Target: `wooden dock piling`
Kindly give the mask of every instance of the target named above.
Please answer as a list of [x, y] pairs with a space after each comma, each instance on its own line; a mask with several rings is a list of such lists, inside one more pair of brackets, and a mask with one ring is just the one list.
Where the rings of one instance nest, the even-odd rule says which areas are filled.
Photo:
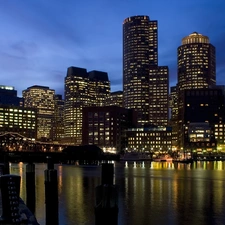
[[32, 213], [35, 213], [36, 194], [35, 189], [35, 164], [33, 163], [28, 163], [26, 166], [26, 204], [28, 208], [29, 208]]
[[96, 189], [96, 194], [95, 215], [95, 225], [106, 225], [104, 224], [111, 225], [117, 225], [118, 223], [118, 211], [119, 213], [118, 206], [118, 187], [115, 185], [113, 185], [113, 181], [114, 169], [113, 164], [109, 164], [105, 163], [107, 164], [102, 164], [102, 178], [101, 185], [97, 186]]
[[44, 171], [45, 177], [45, 194], [46, 214], [46, 225], [50, 225], [55, 224], [53, 225], [58, 225], [58, 185], [57, 170], [53, 169], [54, 168], [54, 164], [53, 164], [51, 159], [49, 157], [48, 159], [48, 163], [47, 170]]

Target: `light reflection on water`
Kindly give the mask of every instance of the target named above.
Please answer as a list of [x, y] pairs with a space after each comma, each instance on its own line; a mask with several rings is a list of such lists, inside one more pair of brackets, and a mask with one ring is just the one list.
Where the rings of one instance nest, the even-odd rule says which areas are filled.
[[[225, 162], [218, 161], [212, 162], [198, 162], [191, 164], [176, 164], [164, 162], [149, 162], [127, 162], [115, 163], [115, 174], [114, 181], [119, 187], [119, 210], [118, 225], [139, 225], [160, 224], [182, 225], [190, 224], [195, 225], [218, 224], [225, 224], [225, 178], [224, 174], [225, 166]], [[99, 185], [101, 181], [101, 167], [80, 167], [69, 165], [54, 165], [58, 172], [59, 208], [59, 225], [70, 225], [77, 224], [94, 225], [94, 221], [95, 187]], [[44, 171], [46, 168], [46, 164], [36, 164], [36, 217], [40, 224], [45, 224], [44, 178]], [[25, 164], [21, 163], [19, 164], [11, 164], [11, 173], [21, 175], [21, 196], [26, 203], [25, 170]]]

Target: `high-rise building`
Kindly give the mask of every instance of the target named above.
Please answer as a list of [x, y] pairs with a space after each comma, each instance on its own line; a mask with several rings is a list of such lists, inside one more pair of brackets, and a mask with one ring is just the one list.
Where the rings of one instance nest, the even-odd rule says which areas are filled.
[[1, 85], [0, 86], [0, 104], [5, 105], [19, 106], [23, 106], [23, 99], [17, 96], [17, 90], [15, 90], [15, 88], [11, 86]]
[[195, 32], [182, 39], [182, 45], [178, 47], [177, 54], [178, 60], [178, 85], [177, 83], [178, 89], [178, 147], [182, 149], [184, 142], [183, 128], [184, 122], [182, 119], [185, 112], [184, 111], [183, 98], [184, 100], [184, 90], [191, 89], [207, 88], [211, 85], [216, 85], [216, 71], [215, 52], [215, 48], [210, 42], [208, 37]]
[[160, 126], [167, 126], [168, 122], [169, 113], [168, 109], [169, 82], [168, 75], [168, 67], [166, 66], [152, 66], [150, 67], [149, 76], [149, 123], [153, 125]]
[[123, 91], [114, 91], [116, 92], [111, 92], [107, 100], [106, 105], [107, 106], [114, 106], [112, 105], [116, 106], [123, 107]]
[[178, 85], [179, 91], [194, 88], [207, 88], [211, 85], [216, 85], [216, 71], [215, 52], [215, 48], [210, 42], [208, 37], [195, 32], [182, 39], [182, 45], [178, 47], [177, 53], [178, 55]]
[[108, 74], [106, 72], [98, 71], [94, 71], [96, 70], [88, 72], [89, 81], [88, 85], [89, 87], [89, 91], [90, 101], [91, 105], [96, 106], [103, 106], [106, 104], [106, 100], [108, 97], [110, 93], [110, 83], [108, 78]]
[[54, 105], [55, 107], [54, 101], [55, 91], [45, 86], [34, 85], [34, 86], [29, 87], [25, 90], [21, 91], [24, 99], [24, 107], [28, 107], [37, 109], [37, 139], [40, 140], [46, 141], [51, 139], [52, 141], [53, 135], [52, 126], [54, 114]]
[[84, 107], [91, 106], [100, 106], [104, 104], [110, 92], [110, 83], [108, 79], [108, 74], [104, 72], [98, 71], [93, 71], [88, 73], [86, 69], [82, 68], [74, 67], [69, 67], [67, 71], [67, 75], [65, 78], [65, 95], [64, 118], [65, 140], [69, 144], [80, 145], [82, 142], [82, 111]]
[[[158, 67], [158, 28], [157, 21], [151, 21], [148, 16], [133, 16], [124, 20], [123, 27], [123, 83], [124, 105], [125, 108], [135, 109], [138, 113], [138, 122], [139, 126], [151, 123], [158, 125], [166, 124], [168, 119], [168, 102], [165, 106], [164, 97], [163, 99], [163, 107], [167, 107], [166, 109], [160, 110], [160, 118], [154, 119], [154, 114], [158, 111], [153, 109], [156, 99], [157, 87], [154, 85], [163, 85], [168, 82], [168, 68], [162, 67]], [[162, 92], [168, 100], [168, 85]]]
[[53, 140], [56, 141], [60, 142], [64, 137], [64, 100], [62, 99], [62, 95], [58, 95], [60, 94], [54, 96], [55, 104], [55, 109], [53, 123]]
[[169, 103], [169, 107], [171, 111], [170, 110], [171, 115], [170, 119], [169, 124], [172, 128], [172, 150], [177, 150], [177, 146], [178, 142], [177, 143], [178, 133], [178, 95], [177, 86], [174, 86], [170, 88]]

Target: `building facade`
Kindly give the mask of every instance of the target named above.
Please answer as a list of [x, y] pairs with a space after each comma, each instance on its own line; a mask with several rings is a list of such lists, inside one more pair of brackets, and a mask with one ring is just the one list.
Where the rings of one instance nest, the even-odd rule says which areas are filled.
[[211, 85], [216, 85], [216, 71], [215, 52], [215, 48], [210, 42], [208, 37], [195, 32], [182, 39], [182, 45], [178, 47], [177, 52], [177, 58], [178, 66], [177, 64], [178, 72], [178, 107], [178, 147], [179, 149], [183, 148], [184, 141], [183, 130], [184, 121], [182, 119], [184, 112], [183, 98], [184, 90], [193, 89], [207, 88]]
[[55, 105], [54, 100], [55, 92], [54, 90], [49, 88], [50, 87], [42, 86], [35, 85], [30, 87], [29, 87], [25, 90], [22, 91], [23, 96], [24, 100], [24, 107], [36, 108], [37, 112], [37, 139], [40, 140], [44, 141], [48, 141], [53, 139], [53, 122], [54, 114], [55, 108], [54, 110]]
[[17, 90], [15, 90], [15, 88], [11, 86], [1, 85], [0, 86], [0, 104], [3, 105], [19, 106], [23, 106], [23, 99], [17, 96]]
[[95, 70], [93, 71], [88, 72], [88, 76], [89, 80], [88, 85], [90, 101], [90, 105], [95, 106], [105, 106], [107, 100], [110, 94], [110, 83], [108, 78], [108, 74], [106, 72], [98, 71]]
[[17, 133], [23, 137], [28, 138], [34, 140], [36, 140], [37, 134], [37, 114], [35, 109], [18, 106], [4, 105], [0, 105], [0, 132], [1, 134], [9, 132], [13, 133]]
[[106, 105], [107, 106], [111, 106], [115, 105], [121, 107], [123, 107], [123, 91], [118, 91], [114, 92], [111, 92], [107, 100]]
[[149, 76], [149, 123], [156, 126], [168, 126], [169, 110], [169, 103], [168, 99], [169, 95], [169, 81], [168, 76], [169, 72], [167, 66], [152, 66], [150, 67]]
[[82, 142], [82, 123], [83, 117], [82, 113], [84, 107], [91, 106], [97, 106], [104, 105], [109, 95], [110, 91], [110, 83], [108, 79], [108, 74], [104, 72], [98, 71], [92, 71], [88, 73], [86, 69], [82, 68], [74, 67], [69, 67], [67, 71], [67, 75], [65, 78], [65, 96], [64, 119], [64, 124], [65, 134], [64, 141], [71, 144], [76, 145], [80, 145]]
[[177, 150], [178, 142], [178, 93], [177, 86], [174, 86], [170, 88], [169, 103], [170, 113], [171, 113], [169, 122], [169, 126], [173, 127], [172, 128], [172, 150], [175, 151]]
[[[151, 21], [148, 16], [131, 16], [133, 17], [126, 18], [123, 23], [123, 89], [124, 107], [136, 110], [138, 114], [138, 123], [140, 127], [150, 123], [160, 123], [164, 124], [168, 119], [168, 104], [163, 113], [165, 117], [165, 111], [167, 118], [161, 117], [159, 120], [149, 121], [154, 119], [155, 110], [153, 109], [155, 102], [155, 97], [158, 90], [154, 88], [155, 84], [159, 85], [160, 81], [164, 84], [165, 82], [164, 78], [160, 80], [164, 76], [165, 68], [163, 67], [158, 67], [158, 28], [157, 21]], [[168, 97], [168, 87], [163, 91], [167, 93], [167, 99]], [[168, 84], [168, 67], [167, 70], [167, 79], [166, 83]], [[160, 110], [161, 115], [162, 111]]]
[[108, 106], [104, 107], [89, 107], [83, 108], [83, 138], [82, 145], [96, 145], [101, 148], [106, 152], [117, 153], [125, 149], [127, 144], [126, 131], [127, 129], [136, 125], [137, 118], [136, 113], [132, 110], [127, 109], [116, 106]]
[[55, 95], [54, 97], [55, 105], [55, 109], [53, 121], [53, 141], [60, 142], [63, 140], [64, 136], [64, 100], [62, 99], [62, 95]]
[[184, 91], [184, 100], [183, 98], [184, 106], [184, 112], [182, 120], [183, 121], [184, 143], [184, 148], [188, 148], [190, 140], [188, 130], [191, 124], [207, 124], [211, 128], [213, 137], [212, 141], [213, 144], [213, 138], [216, 140], [216, 145], [214, 145], [214, 148], [217, 147], [219, 151], [225, 151], [225, 94], [225, 90], [224, 86], [214, 86], [209, 88], [197, 89], [192, 89]]
[[126, 150], [129, 151], [146, 152], [150, 152], [155, 154], [166, 153], [172, 150], [172, 128], [170, 127], [156, 127], [152, 126], [154, 127], [133, 128], [127, 130], [127, 134], [128, 144]]

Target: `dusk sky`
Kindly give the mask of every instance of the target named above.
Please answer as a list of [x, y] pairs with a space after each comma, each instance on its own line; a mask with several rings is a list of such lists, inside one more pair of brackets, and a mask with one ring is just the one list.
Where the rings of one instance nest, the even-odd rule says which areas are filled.
[[111, 83], [111, 91], [122, 90], [122, 25], [125, 18], [136, 15], [148, 15], [150, 20], [158, 20], [159, 66], [169, 66], [170, 76], [170, 86], [174, 86], [177, 82], [177, 47], [181, 45], [181, 39], [195, 31], [209, 37], [211, 42], [216, 48], [217, 78], [217, 84], [225, 84], [225, 0], [219, 0], [157, 0], [153, 1], [147, 0], [80, 0], [0, 0], [0, 79], [0, 84], [14, 86], [18, 92], [18, 96], [22, 96], [22, 90], [34, 85], [42, 85], [55, 89], [57, 94], [64, 94], [64, 80], [68, 66], [73, 66], [85, 68], [89, 71], [98, 70], [107, 72]]

